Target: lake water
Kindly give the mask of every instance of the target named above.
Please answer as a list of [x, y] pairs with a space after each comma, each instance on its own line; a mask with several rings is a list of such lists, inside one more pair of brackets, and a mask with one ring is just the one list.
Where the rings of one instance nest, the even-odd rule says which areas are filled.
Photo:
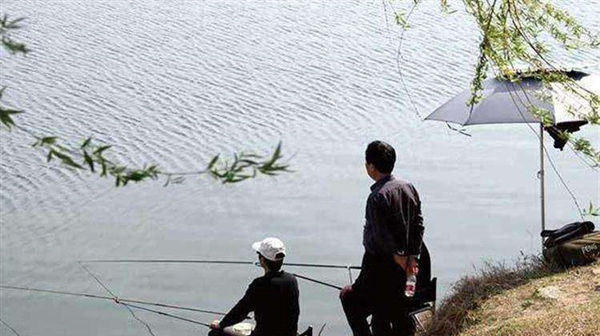
[[[433, 256], [433, 272], [440, 280], [440, 297], [456, 279], [488, 261], [513, 261], [521, 254], [539, 251], [538, 141], [526, 125], [472, 127], [468, 138], [450, 131], [442, 123], [424, 122], [420, 118], [468, 86], [477, 54], [478, 37], [473, 21], [461, 12], [444, 17], [437, 1], [427, 1], [415, 11], [403, 45], [402, 78], [396, 64], [400, 32], [381, 1], [213, 1], [72, 0], [54, 1], [4, 0], [1, 9], [15, 17], [27, 17], [26, 26], [17, 36], [34, 51], [26, 57], [10, 57], [2, 50], [0, 84], [9, 86], [5, 99], [25, 111], [15, 122], [34, 132], [79, 142], [89, 135], [114, 146], [113, 158], [132, 165], [156, 163], [169, 172], [202, 169], [213, 154], [249, 150], [267, 153], [281, 140], [294, 173], [224, 187], [207, 177], [189, 178], [185, 184], [164, 188], [161, 181], [115, 189], [112, 180], [70, 171], [45, 162], [43, 152], [31, 148], [32, 139], [21, 131], [1, 132], [0, 181], [0, 283], [106, 295], [76, 262], [81, 259], [118, 258], [255, 259], [249, 244], [266, 236], [278, 236], [288, 244], [290, 262], [356, 264], [360, 262], [364, 206], [371, 182], [364, 172], [363, 151], [369, 141], [382, 138], [396, 147], [398, 158], [395, 174], [412, 181], [422, 195], [427, 241]], [[89, 267], [119, 296], [225, 311], [233, 305], [260, 270], [250, 266], [126, 264], [96, 264]], [[0, 290], [0, 317], [23, 335], [147, 335], [147, 330], [122, 307], [106, 301]], [[324, 335], [350, 334], [334, 290], [301, 281], [301, 326], [327, 324]], [[582, 205], [599, 202], [599, 176], [569, 151], [551, 150], [550, 155]], [[547, 224], [552, 228], [579, 219], [575, 205], [549, 168], [547, 186]], [[138, 316], [151, 325], [155, 335], [195, 335], [207, 332], [203, 327], [139, 311]], [[600, 1], [559, 1], [564, 8], [576, 8], [575, 14], [586, 26], [599, 31]], [[557, 55], [559, 62], [581, 66], [599, 65], [599, 51]], [[296, 269], [299, 273], [343, 285], [349, 281], [345, 271]], [[599, 129], [586, 128], [582, 133], [599, 145]], [[178, 313], [207, 323], [215, 316]], [[0, 335], [11, 335], [11, 331], [0, 324]], [[414, 104], [400, 82], [403, 77]]]

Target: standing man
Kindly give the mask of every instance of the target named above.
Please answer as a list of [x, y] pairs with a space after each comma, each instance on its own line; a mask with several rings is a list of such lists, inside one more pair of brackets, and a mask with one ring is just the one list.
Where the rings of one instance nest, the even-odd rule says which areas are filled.
[[252, 247], [257, 253], [260, 264], [265, 272], [264, 276], [255, 279], [249, 286], [244, 296], [221, 321], [214, 321], [211, 326], [210, 336], [223, 335], [223, 329], [243, 321], [250, 312], [254, 312], [256, 323], [252, 336], [297, 336], [297, 329], [299, 314], [299, 292], [296, 278], [292, 275], [281, 270], [286, 253], [284, 243], [276, 238], [267, 238], [262, 241], [254, 243]]
[[[340, 294], [343, 308], [354, 336], [389, 336], [413, 336], [416, 328], [408, 314], [410, 308], [404, 292], [408, 272], [417, 272], [418, 262], [424, 231], [420, 200], [417, 191], [411, 184], [391, 175], [396, 159], [395, 149], [383, 141], [374, 141], [366, 149], [366, 172], [375, 182], [371, 187], [371, 191], [366, 204], [366, 222], [363, 233], [363, 244], [365, 249], [360, 274], [353, 285], [345, 287]], [[372, 316], [372, 330], [370, 330], [367, 320], [368, 315]]]

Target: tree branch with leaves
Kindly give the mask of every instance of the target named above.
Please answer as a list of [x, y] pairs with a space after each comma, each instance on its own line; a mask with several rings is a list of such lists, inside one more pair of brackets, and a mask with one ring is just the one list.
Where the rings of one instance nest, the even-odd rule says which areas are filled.
[[[0, 121], [8, 131], [15, 129], [26, 133], [35, 141], [32, 146], [46, 151], [47, 162], [58, 162], [64, 166], [79, 171], [84, 171], [104, 177], [108, 176], [114, 178], [116, 187], [129, 185], [129, 183], [164, 178], [165, 185], [182, 183], [188, 176], [208, 175], [225, 184], [238, 183], [261, 175], [272, 176], [291, 172], [287, 163], [283, 163], [282, 144], [278, 144], [272, 154], [262, 155], [251, 153], [235, 153], [231, 159], [225, 159], [216, 154], [205, 167], [194, 171], [182, 172], [172, 172], [164, 171], [156, 164], [151, 164], [138, 168], [131, 167], [116, 162], [108, 157], [112, 146], [106, 144], [96, 143], [92, 137], [85, 139], [79, 147], [71, 147], [62, 143], [57, 136], [49, 135], [41, 136], [16, 124], [14, 117], [25, 111], [5, 106], [2, 100], [4, 92], [8, 88], [3, 86], [0, 90]], [[0, 20], [0, 34], [2, 46], [10, 55], [27, 55], [30, 51], [25, 44], [15, 41], [12, 36], [14, 32], [22, 27], [23, 18], [11, 19], [5, 14]]]
[[[520, 88], [524, 96], [529, 97], [522, 84], [523, 80], [537, 79], [545, 89], [536, 98], [552, 104], [552, 92], [571, 95], [580, 99], [587, 107], [584, 114], [573, 106], [568, 106], [567, 112], [595, 127], [600, 123], [600, 97], [579, 84], [575, 79], [569, 76], [570, 69], [557, 66], [552, 60], [553, 52], [594, 49], [600, 48], [600, 36], [579, 24], [572, 15], [547, 1], [521, 0], [464, 0], [458, 1], [440, 0], [443, 13], [452, 14], [457, 11], [450, 6], [463, 6], [468, 14], [473, 17], [481, 35], [481, 39], [478, 47], [479, 53], [471, 82], [471, 95], [465, 103], [472, 108], [483, 100], [484, 81], [492, 76], [498, 79], [510, 81]], [[600, 151], [585, 137], [576, 136], [569, 132], [558, 130], [558, 135], [566, 142], [579, 158], [596, 171], [600, 166]], [[528, 112], [534, 116], [546, 127], [554, 126], [554, 119], [551, 111], [535, 105], [531, 99], [527, 98], [526, 107]], [[410, 14], [425, 0], [411, 0], [411, 11], [394, 10], [396, 21], [403, 32], [410, 27]], [[598, 214], [591, 204], [589, 209], [581, 209], [577, 201], [573, 196], [575, 202], [582, 216]], [[453, 128], [448, 124], [455, 131], [465, 134], [465, 130]], [[392, 1], [387, 2], [394, 8]]]
[[[518, 84], [524, 80], [534, 78], [540, 80], [547, 91], [560, 89], [579, 97], [589, 105], [589, 113], [578, 116], [583, 118], [591, 125], [597, 126], [600, 122], [600, 96], [582, 87], [572, 78], [567, 75], [568, 69], [556, 65], [552, 60], [552, 54], [556, 52], [589, 49], [598, 49], [600, 45], [600, 35], [591, 31], [580, 24], [568, 11], [558, 8], [549, 1], [529, 0], [462, 0], [458, 1], [439, 0], [443, 13], [451, 14], [456, 12], [455, 6], [463, 6], [466, 12], [474, 19], [481, 34], [478, 57], [471, 83], [471, 96], [466, 103], [470, 106], [478, 104], [483, 98], [483, 82], [491, 75], [499, 79], [506, 79]], [[561, 137], [568, 142], [573, 150], [582, 154], [593, 162], [595, 168], [600, 167], [600, 151], [592, 145], [590, 141], [567, 132], [561, 132]], [[394, 11], [395, 20], [403, 30], [410, 28], [409, 17], [413, 9], [425, 0], [411, 0], [413, 8], [408, 13], [400, 9]], [[552, 126], [553, 120], [551, 112], [534, 105], [529, 105], [529, 112], [538, 117], [545, 126]], [[570, 108], [569, 112], [577, 117], [578, 110]], [[405, 1], [388, 1], [394, 7], [393, 2], [400, 3]]]

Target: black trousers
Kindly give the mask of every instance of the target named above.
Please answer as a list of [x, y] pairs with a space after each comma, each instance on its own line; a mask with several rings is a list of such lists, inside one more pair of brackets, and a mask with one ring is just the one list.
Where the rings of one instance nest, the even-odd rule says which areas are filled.
[[[361, 273], [353, 285], [353, 289], [341, 298], [344, 311], [354, 336], [412, 336], [415, 332], [415, 326], [409, 315], [410, 307], [403, 294], [406, 277], [405, 272], [391, 260], [386, 260], [365, 252], [361, 268]], [[371, 327], [366, 321], [371, 315]]]

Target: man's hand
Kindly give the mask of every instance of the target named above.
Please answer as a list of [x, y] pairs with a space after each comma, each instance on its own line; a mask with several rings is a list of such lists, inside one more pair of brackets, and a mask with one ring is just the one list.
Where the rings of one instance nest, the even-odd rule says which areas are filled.
[[340, 293], [339, 297], [342, 298], [352, 291], [353, 290], [351, 285], [346, 285], [340, 292]]
[[411, 273], [415, 273], [415, 275], [418, 271], [418, 264], [417, 259], [411, 256], [402, 256], [395, 254], [393, 256], [394, 260], [407, 274]]
[[419, 270], [418, 260], [414, 257], [410, 256], [412, 257], [409, 257], [408, 267], [406, 271], [408, 275], [409, 274], [418, 274]]
[[218, 320], [216, 320], [212, 322], [210, 326], [211, 329], [220, 329], [220, 326], [219, 322], [221, 321]]
[[409, 257], [407, 256], [402, 256], [395, 254], [394, 253], [393, 257], [396, 264], [398, 264], [405, 272], [407, 269]]

